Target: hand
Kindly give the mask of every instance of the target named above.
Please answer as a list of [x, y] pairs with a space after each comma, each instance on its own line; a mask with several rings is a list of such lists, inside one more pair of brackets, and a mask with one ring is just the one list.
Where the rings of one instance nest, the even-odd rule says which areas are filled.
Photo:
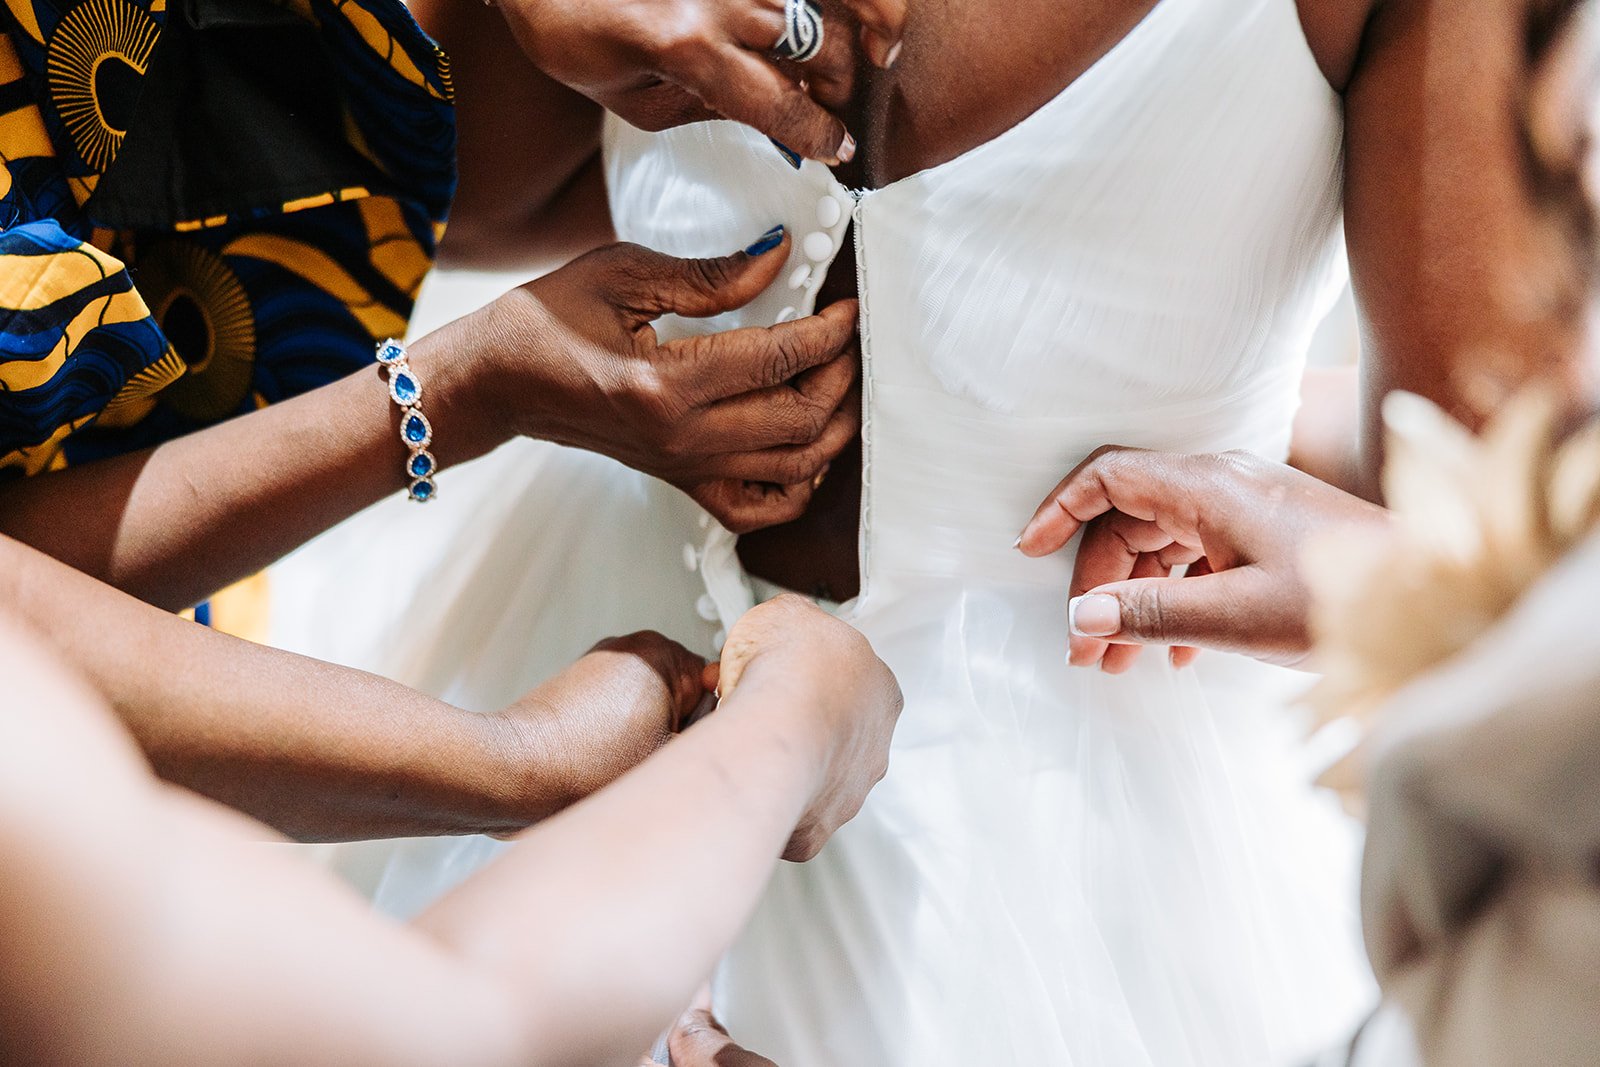
[[704, 660], [657, 633], [646, 632], [602, 641], [570, 667], [492, 717], [510, 734], [513, 746], [529, 755], [521, 763], [536, 769], [526, 788], [534, 799], [528, 804], [530, 824], [594, 793], [645, 760], [683, 726], [705, 696]]
[[861, 634], [798, 596], [785, 595], [751, 610], [733, 627], [721, 657], [719, 687], [724, 713], [740, 689], [742, 698], [764, 704], [754, 714], [775, 714], [780, 707], [793, 713], [788, 725], [798, 731], [806, 750], [816, 753], [821, 771], [818, 787], [783, 856], [800, 863], [813, 858], [836, 831], [858, 813], [869, 791], [887, 772], [890, 740], [904, 701], [898, 683]]
[[[744, 1049], [734, 1043], [726, 1030], [713, 1016], [710, 988], [703, 988], [690, 1008], [677, 1020], [669, 1036], [668, 1045], [672, 1067], [778, 1067], [773, 1061]], [[651, 1067], [658, 1062], [648, 1056], [640, 1062], [640, 1067]]]
[[639, 128], [652, 131], [719, 117], [745, 123], [809, 158], [836, 163], [850, 160], [855, 145], [841, 122], [814, 100], [800, 80], [837, 106], [852, 94], [856, 55], [844, 16], [860, 22], [859, 42], [869, 58], [882, 67], [892, 65], [903, 31], [908, 0], [829, 0], [823, 52], [805, 65], [781, 64], [768, 55], [784, 32], [784, 1], [778, 0], [500, 0], [507, 21], [524, 52], [543, 72], [589, 97]]
[[[1302, 545], [1310, 536], [1343, 526], [1387, 524], [1387, 512], [1291, 468], [1244, 453], [1182, 455], [1109, 447], [1097, 450], [1048, 496], [1024, 531], [1018, 548], [1033, 558], [1059, 551], [1082, 528], [1071, 591], [1071, 663], [1116, 673], [1128, 669], [1144, 644], [1204, 647], [1243, 653], [1288, 666], [1301, 662], [1309, 652], [1309, 594], [1298, 567]], [[1175, 666], [1185, 664], [1193, 652], [1174, 653]], [[1188, 565], [1186, 577], [1168, 578], [1173, 568]]]
[[749, 328], [661, 344], [650, 323], [667, 312], [705, 318], [746, 304], [773, 282], [786, 261], [789, 237], [762, 255], [739, 254], [712, 260], [681, 260], [627, 244], [602, 249], [503, 297], [489, 308], [488, 344], [509, 371], [491, 391], [514, 431], [602, 453], [680, 487], [736, 534], [795, 520], [809, 506], [815, 480], [859, 430], [859, 404], [846, 403], [856, 375], [856, 302], [842, 301], [809, 318], [767, 328]]

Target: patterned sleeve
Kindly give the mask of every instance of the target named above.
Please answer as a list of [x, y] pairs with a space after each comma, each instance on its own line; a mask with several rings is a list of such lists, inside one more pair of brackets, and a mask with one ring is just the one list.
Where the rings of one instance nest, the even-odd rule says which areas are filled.
[[170, 0], [85, 0], [0, 0], [0, 403], [0, 478], [29, 475], [143, 448], [312, 389], [371, 363], [374, 340], [402, 335], [437, 246], [454, 188], [454, 113], [448, 61], [397, 0]]

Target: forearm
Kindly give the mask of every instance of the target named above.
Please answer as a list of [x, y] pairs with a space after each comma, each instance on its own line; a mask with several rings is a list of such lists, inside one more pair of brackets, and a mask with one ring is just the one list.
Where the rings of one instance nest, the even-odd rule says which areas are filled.
[[512, 851], [423, 916], [418, 924], [468, 961], [500, 975], [516, 1003], [527, 1005], [526, 1029], [548, 1063], [629, 1062], [681, 1008], [748, 919], [777, 859], [815, 788], [821, 765], [785, 723], [798, 718], [777, 681], [748, 678], [723, 708], [607, 789], [531, 831]]
[[[11, 536], [145, 601], [171, 609], [189, 606], [232, 582], [256, 572], [343, 519], [407, 484], [403, 469], [407, 452], [398, 435], [399, 415], [375, 366], [313, 392], [133, 455], [109, 459], [7, 485], [0, 493], [0, 534]], [[436, 433], [430, 449], [443, 467], [475, 457], [499, 443], [477, 409], [477, 385], [467, 358], [472, 322], [451, 324], [412, 347], [412, 362], [425, 386], [423, 409]]]
[[448, 230], [439, 252], [442, 266], [488, 270], [520, 270], [566, 260], [613, 239], [599, 160], [602, 111], [597, 104], [544, 75], [520, 49], [500, 9], [450, 0], [411, 0], [410, 11], [449, 54], [457, 101], [459, 182]]
[[294, 837], [309, 840], [513, 831], [558, 808], [565, 798], [540, 780], [535, 741], [494, 719], [465, 712], [381, 678], [239, 641], [145, 605], [18, 544], [0, 538], [0, 602], [32, 624], [109, 699], [160, 775], [252, 815]]
[[1363, 321], [1363, 478], [1374, 487], [1382, 462], [1381, 401], [1394, 389], [1424, 394], [1466, 425], [1478, 427], [1518, 388], [1531, 381], [1547, 382], [1581, 408], [1594, 396], [1581, 337], [1587, 311], [1590, 249], [1568, 213], [1584, 199], [1575, 187], [1562, 202], [1546, 163], [1533, 154], [1527, 113], [1537, 86], [1529, 55], [1530, 0], [1393, 0], [1378, 7], [1346, 98], [1346, 227], [1355, 290]]

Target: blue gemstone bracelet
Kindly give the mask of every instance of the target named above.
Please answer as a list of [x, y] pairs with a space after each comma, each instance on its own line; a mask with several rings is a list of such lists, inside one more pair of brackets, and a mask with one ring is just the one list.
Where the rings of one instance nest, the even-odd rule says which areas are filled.
[[389, 396], [400, 408], [400, 438], [410, 452], [403, 469], [409, 484], [409, 498], [420, 503], [425, 503], [436, 497], [436, 486], [433, 477], [437, 469], [436, 460], [428, 449], [432, 439], [431, 425], [420, 409], [423, 390], [422, 382], [407, 362], [407, 351], [401, 342], [390, 338], [377, 346], [376, 358], [387, 374]]

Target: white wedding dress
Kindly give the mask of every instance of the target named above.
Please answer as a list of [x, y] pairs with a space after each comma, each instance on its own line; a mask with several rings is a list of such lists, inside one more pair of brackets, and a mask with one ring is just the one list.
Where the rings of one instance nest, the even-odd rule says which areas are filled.
[[[649, 135], [613, 121], [606, 136], [608, 186], [619, 235], [677, 255], [720, 255], [782, 221], [796, 234], [795, 260], [776, 286], [746, 309], [708, 321], [664, 321], [663, 334], [719, 330], [804, 313], [853, 220], [860, 275], [864, 395], [861, 596], [840, 609], [896, 671], [907, 697], [888, 777], [815, 863], [783, 867], [718, 980], [721, 1014], [736, 1038], [786, 1067], [1259, 1067], [1305, 1058], [1354, 1027], [1371, 996], [1354, 914], [1355, 835], [1328, 799], [1311, 791], [1301, 721], [1284, 709], [1285, 674], [1219, 655], [1176, 673], [1158, 651], [1121, 678], [1067, 667], [1064, 609], [1072, 556], [1027, 560], [1011, 544], [1039, 501], [1086, 453], [1108, 442], [1182, 451], [1240, 449], [1284, 457], [1309, 338], [1343, 286], [1340, 107], [1303, 40], [1295, 0], [1167, 0], [1076, 83], [1008, 133], [945, 164], [873, 192], [851, 193], [817, 163], [792, 171], [762, 136], [726, 122]], [[597, 458], [522, 444], [445, 479], [439, 503], [389, 524], [437, 557], [397, 593], [382, 650], [315, 647], [481, 708], [502, 704], [604, 633], [655, 626], [711, 654], [719, 633], [754, 601], [726, 536], [677, 493]], [[410, 911], [488, 853], [485, 845], [427, 841], [385, 851], [377, 889], [391, 908]], [[363, 556], [357, 530], [341, 582], [383, 566]]]

